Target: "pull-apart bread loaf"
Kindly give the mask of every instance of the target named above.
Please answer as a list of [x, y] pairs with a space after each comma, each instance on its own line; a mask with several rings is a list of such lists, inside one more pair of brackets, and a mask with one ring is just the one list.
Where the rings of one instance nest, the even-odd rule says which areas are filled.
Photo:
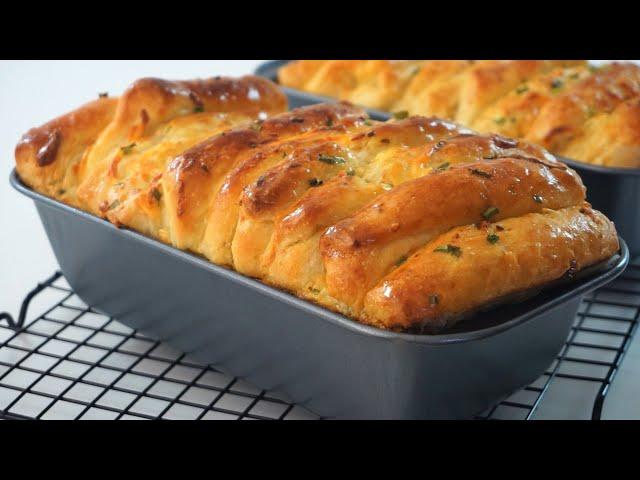
[[400, 331], [439, 331], [474, 311], [510, 295], [533, 290], [611, 257], [619, 248], [614, 225], [585, 201], [585, 190], [578, 175], [540, 147], [497, 135], [483, 136], [451, 122], [435, 118], [414, 117], [382, 123], [370, 120], [362, 110], [349, 104], [317, 105], [285, 112], [285, 99], [272, 83], [252, 77], [194, 82], [137, 81], [119, 100], [102, 99], [27, 133], [16, 149], [17, 170], [24, 182], [43, 193], [178, 247], [205, 256], [209, 260], [288, 291], [367, 324]]
[[422, 115], [433, 115], [453, 120], [485, 133], [492, 132], [537, 143], [559, 155], [595, 164], [616, 167], [640, 167], [640, 66], [630, 63], [613, 63], [597, 68], [579, 60], [488, 60], [480, 61], [458, 60], [309, 60], [291, 62], [279, 70], [280, 84], [314, 93], [331, 96], [371, 108]]

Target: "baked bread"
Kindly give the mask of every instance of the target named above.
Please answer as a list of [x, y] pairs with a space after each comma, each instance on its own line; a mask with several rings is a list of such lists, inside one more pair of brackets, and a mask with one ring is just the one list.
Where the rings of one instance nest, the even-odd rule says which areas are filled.
[[289, 63], [278, 71], [279, 82], [283, 85], [318, 94], [331, 96], [371, 108], [422, 115], [434, 115], [453, 120], [481, 132], [492, 132], [537, 143], [558, 155], [594, 164], [615, 167], [640, 167], [640, 66], [630, 63], [613, 63], [597, 69], [580, 60], [488, 60], [480, 61], [458, 60], [387, 61], [383, 60], [304, 60]]
[[[437, 332], [502, 297], [533, 290], [611, 257], [619, 248], [614, 225], [585, 202], [585, 190], [578, 175], [540, 147], [497, 135], [483, 136], [457, 124], [431, 117], [416, 117], [379, 123], [369, 119], [361, 108], [348, 104], [321, 104], [284, 112], [285, 100], [272, 83], [252, 77], [194, 82], [138, 81], [118, 101], [102, 99], [27, 133], [16, 149], [17, 170], [22, 180], [38, 191], [180, 248], [361, 321], [388, 330]], [[206, 110], [189, 103], [194, 90]], [[57, 148], [46, 147], [49, 138], [57, 138]]]
[[287, 107], [286, 97], [271, 82], [256, 76], [247, 76], [239, 79], [220, 77], [203, 80], [175, 82], [151, 78], [141, 79], [132, 84], [120, 98], [100, 98], [25, 134], [15, 149], [18, 172], [32, 188], [98, 214], [114, 209], [113, 203], [120, 199], [116, 192], [121, 189], [128, 200], [132, 190], [144, 190], [156, 175], [163, 173], [166, 162], [182, 151], [217, 132], [234, 125], [285, 111]]

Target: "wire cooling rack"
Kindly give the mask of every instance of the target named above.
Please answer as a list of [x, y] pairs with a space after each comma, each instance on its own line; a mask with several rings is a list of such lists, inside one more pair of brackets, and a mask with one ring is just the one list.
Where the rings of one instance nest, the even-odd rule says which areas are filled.
[[[0, 418], [15, 419], [315, 419], [319, 417], [299, 406], [294, 405], [283, 395], [258, 389], [240, 379], [224, 374], [131, 329], [85, 305], [70, 288], [60, 272], [40, 284], [26, 296], [17, 321], [7, 314], [0, 313]], [[478, 419], [510, 419], [561, 418], [575, 412], [578, 404], [586, 405], [587, 417], [600, 418], [604, 400], [637, 327], [640, 313], [640, 259], [636, 259], [622, 276], [607, 286], [585, 297], [565, 345], [548, 370], [535, 382], [479, 415]], [[567, 410], [557, 409], [563, 398], [569, 399]]]

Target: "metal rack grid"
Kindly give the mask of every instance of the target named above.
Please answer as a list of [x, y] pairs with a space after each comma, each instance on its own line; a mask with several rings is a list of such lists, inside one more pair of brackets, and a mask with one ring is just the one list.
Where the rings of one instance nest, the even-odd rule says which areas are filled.
[[[258, 389], [240, 379], [199, 364], [188, 356], [145, 336], [94, 310], [79, 299], [59, 272], [40, 284], [25, 297], [18, 320], [0, 312], [0, 352], [0, 418], [17, 419], [318, 419], [316, 415], [292, 403], [283, 395]], [[584, 299], [566, 344], [548, 370], [535, 382], [479, 415], [479, 419], [534, 419], [547, 399], [549, 390], [565, 380], [564, 388], [575, 389], [575, 381], [596, 391], [587, 398], [592, 419], [599, 419], [605, 398], [638, 325], [640, 313], [640, 258], [634, 261], [620, 278]], [[33, 311], [42, 313], [28, 316]]]

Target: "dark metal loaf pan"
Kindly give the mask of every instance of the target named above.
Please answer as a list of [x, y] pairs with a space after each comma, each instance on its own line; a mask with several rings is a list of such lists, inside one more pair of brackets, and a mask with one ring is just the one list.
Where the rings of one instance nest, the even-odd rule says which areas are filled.
[[161, 339], [202, 362], [249, 381], [262, 388], [282, 391], [296, 402], [327, 418], [419, 419], [470, 418], [541, 375], [557, 355], [566, 338], [583, 294], [607, 283], [621, 273], [629, 260], [626, 247], [600, 270], [564, 286], [551, 288], [524, 302], [487, 311], [462, 324], [456, 333], [429, 336], [395, 333], [369, 327], [218, 266], [202, 258], [125, 229], [119, 229], [108, 222], [34, 192], [21, 183], [14, 170], [10, 182], [20, 192], [33, 199], [63, 273], [74, 290], [88, 304], [153, 337]]
[[[597, 209], [601, 211], [614, 222], [619, 234], [625, 239], [632, 256], [640, 255], [640, 169], [611, 168], [593, 165], [571, 159], [559, 158], [578, 172], [587, 188], [587, 200]], [[292, 106], [297, 107], [312, 104], [338, 101], [334, 99], [281, 86], [286, 93]], [[286, 60], [268, 61], [259, 66], [255, 73], [277, 82], [277, 70], [289, 61]], [[391, 113], [368, 109], [371, 116], [378, 120], [387, 120]]]

